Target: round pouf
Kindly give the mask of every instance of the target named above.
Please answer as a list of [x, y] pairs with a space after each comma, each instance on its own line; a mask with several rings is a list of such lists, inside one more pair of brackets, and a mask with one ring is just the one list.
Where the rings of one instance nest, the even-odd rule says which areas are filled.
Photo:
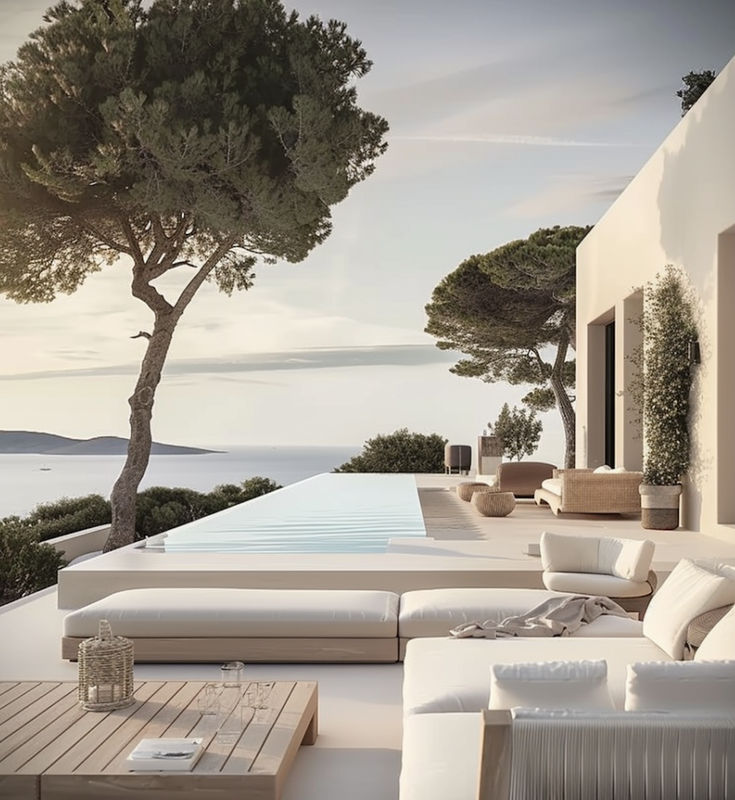
[[456, 488], [457, 494], [459, 498], [465, 501], [470, 501], [474, 493], [481, 490], [487, 490], [491, 487], [486, 483], [480, 482], [460, 482]]
[[476, 491], [473, 495], [471, 500], [472, 504], [482, 516], [495, 517], [501, 517], [509, 515], [515, 508], [515, 498], [512, 492], [482, 491]]

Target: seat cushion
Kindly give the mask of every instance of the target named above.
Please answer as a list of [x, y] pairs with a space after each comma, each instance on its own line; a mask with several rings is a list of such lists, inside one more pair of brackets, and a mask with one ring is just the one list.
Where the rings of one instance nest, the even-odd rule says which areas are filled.
[[481, 714], [443, 713], [415, 715], [404, 720], [402, 751], [402, 763], [399, 788], [399, 800], [477, 800], [478, 795], [482, 740], [482, 719]]
[[404, 714], [469, 711], [479, 711], [488, 706], [490, 690], [490, 665], [495, 664], [510, 664], [527, 662], [596, 659], [606, 660], [608, 665], [608, 683], [614, 707], [623, 710], [625, 697], [626, 668], [629, 663], [644, 661], [671, 661], [667, 654], [645, 637], [595, 638], [564, 637], [547, 639], [519, 638], [497, 640], [434, 638], [413, 639], [408, 643], [404, 664], [403, 703]]
[[[508, 617], [522, 614], [551, 598], [562, 596], [559, 592], [541, 589], [501, 588], [453, 588], [410, 591], [401, 595], [398, 625], [398, 635], [403, 638], [435, 636], [447, 636], [452, 628], [467, 622], [492, 620], [496, 624]], [[603, 615], [590, 624], [581, 626], [574, 636], [631, 636], [640, 635], [640, 623], [628, 618]]]
[[398, 626], [399, 636], [405, 638], [448, 635], [451, 628], [466, 622], [492, 620], [499, 622], [507, 617], [525, 613], [534, 606], [558, 595], [557, 592], [541, 589], [499, 588], [448, 588], [410, 591], [401, 595]]
[[541, 488], [545, 489], [550, 492], [560, 497], [562, 493], [561, 483], [561, 479], [557, 478], [549, 478], [542, 481]]
[[96, 634], [99, 619], [108, 619], [114, 634], [132, 637], [275, 637], [375, 638], [395, 637], [397, 633], [398, 594], [382, 591], [232, 589], [218, 588], [154, 588], [127, 590], [115, 593], [67, 615], [64, 621], [64, 636], [87, 637]]
[[549, 589], [559, 592], [574, 593], [612, 597], [639, 597], [651, 594], [651, 585], [647, 582], [638, 583], [610, 575], [572, 572], [543, 572], [542, 577], [544, 585]]

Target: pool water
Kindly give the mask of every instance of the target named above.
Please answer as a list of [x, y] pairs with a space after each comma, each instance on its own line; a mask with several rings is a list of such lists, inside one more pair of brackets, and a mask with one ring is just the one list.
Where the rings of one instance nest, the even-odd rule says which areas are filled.
[[413, 475], [361, 474], [342, 474], [324, 473], [169, 531], [150, 543], [167, 552], [266, 553], [352, 553], [385, 552], [390, 538], [425, 537], [426, 532], [415, 481]]

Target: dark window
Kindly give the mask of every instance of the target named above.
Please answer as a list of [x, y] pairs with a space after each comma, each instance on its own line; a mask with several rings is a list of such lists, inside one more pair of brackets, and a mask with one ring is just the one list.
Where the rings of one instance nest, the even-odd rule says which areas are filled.
[[605, 464], [614, 467], [615, 463], [615, 322], [605, 325], [605, 421], [604, 436]]

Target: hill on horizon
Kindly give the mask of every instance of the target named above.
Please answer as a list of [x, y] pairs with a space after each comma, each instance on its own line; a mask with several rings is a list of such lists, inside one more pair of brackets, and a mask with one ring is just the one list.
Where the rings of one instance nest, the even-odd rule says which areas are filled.
[[[127, 454], [128, 439], [111, 436], [94, 437], [87, 439], [76, 439], [43, 432], [23, 431], [0, 431], [0, 454], [84, 455], [123, 455]], [[150, 455], [194, 455], [221, 452], [199, 448], [173, 445], [153, 442]]]

